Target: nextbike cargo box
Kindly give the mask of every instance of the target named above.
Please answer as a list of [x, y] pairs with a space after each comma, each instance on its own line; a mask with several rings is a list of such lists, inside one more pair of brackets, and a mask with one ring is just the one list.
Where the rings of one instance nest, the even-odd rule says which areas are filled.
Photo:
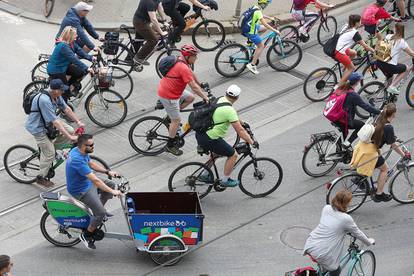
[[178, 237], [183, 240], [186, 245], [195, 245], [202, 241], [203, 231], [203, 222], [204, 216], [202, 212], [200, 201], [197, 193], [193, 192], [131, 192], [126, 195], [126, 199], [131, 198], [134, 203], [128, 203], [127, 207], [128, 216], [132, 231], [135, 239], [147, 244], [159, 236], [170, 234]]

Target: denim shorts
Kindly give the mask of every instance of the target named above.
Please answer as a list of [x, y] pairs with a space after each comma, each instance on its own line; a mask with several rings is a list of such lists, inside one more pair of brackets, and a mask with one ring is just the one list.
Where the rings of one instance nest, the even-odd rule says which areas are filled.
[[244, 36], [246, 36], [248, 38], [256, 45], [260, 44], [263, 40], [260, 36], [259, 34], [244, 34]]

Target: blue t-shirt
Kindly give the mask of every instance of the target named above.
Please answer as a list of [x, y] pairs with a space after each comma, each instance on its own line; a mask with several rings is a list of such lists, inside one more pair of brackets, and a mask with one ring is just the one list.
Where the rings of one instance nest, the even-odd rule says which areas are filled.
[[93, 184], [86, 176], [92, 172], [93, 172], [89, 165], [90, 158], [88, 154], [83, 155], [76, 146], [70, 152], [68, 158], [66, 162], [66, 173], [67, 189], [70, 195], [74, 197], [78, 196], [86, 192], [91, 188]]

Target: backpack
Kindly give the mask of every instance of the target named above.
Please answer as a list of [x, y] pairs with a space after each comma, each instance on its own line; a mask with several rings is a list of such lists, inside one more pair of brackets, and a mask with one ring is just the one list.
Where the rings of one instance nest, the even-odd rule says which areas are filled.
[[325, 44], [323, 46], [323, 52], [330, 57], [334, 57], [339, 38], [341, 34], [337, 33], [333, 36], [334, 37], [329, 38]]
[[372, 117], [367, 120], [362, 128], [358, 131], [357, 135], [360, 141], [366, 143], [370, 143], [371, 141], [372, 135], [373, 135], [375, 130], [375, 126], [373, 124], [373, 119]]
[[316, 270], [312, 267], [303, 267], [305, 268], [300, 268], [295, 271], [293, 275], [296, 276], [317, 276], [317, 274]]
[[37, 111], [32, 111], [31, 109], [34, 98], [40, 93], [46, 94], [47, 93], [43, 90], [45, 89], [37, 89], [35, 90], [34, 90], [29, 93], [27, 93], [23, 99], [23, 106], [24, 112], [28, 115], [32, 112], [39, 112]]
[[361, 19], [361, 23], [364, 25], [376, 25], [377, 21], [375, 18], [375, 16], [380, 8], [377, 5], [373, 4], [365, 8], [362, 14]]
[[381, 41], [380, 41], [376, 44], [375, 49], [374, 58], [378, 60], [384, 62], [389, 62], [387, 61], [391, 60], [391, 55], [392, 45], [389, 41], [383, 40]]
[[302, 10], [306, 8], [305, 4], [305, 0], [293, 0], [293, 8], [296, 10]]
[[332, 122], [338, 122], [338, 121], [344, 124], [347, 124], [347, 116], [348, 114], [346, 110], [344, 110], [343, 105], [345, 101], [348, 91], [335, 90], [331, 95], [327, 101], [325, 106], [323, 110], [323, 114], [326, 118]]
[[242, 34], [249, 33], [251, 28], [251, 22], [255, 11], [260, 10], [256, 7], [251, 7], [243, 13], [240, 17], [237, 25], [240, 30]]
[[[174, 55], [169, 55], [171, 56], [167, 56], [161, 59], [159, 63], [159, 70], [163, 77], [167, 77], [168, 72], [169, 72], [174, 65], [178, 62], [183, 62], [178, 57]], [[171, 78], [179, 78], [177, 77], [168, 77]]]
[[[214, 112], [218, 107], [225, 106], [231, 106], [231, 103], [227, 102], [221, 103], [217, 103], [220, 98], [214, 98], [210, 103], [200, 102], [193, 105], [194, 109], [189, 115], [188, 121], [190, 128], [196, 131], [201, 132], [205, 132], [210, 129], [216, 125], [213, 120], [213, 116]], [[224, 122], [218, 123], [219, 124], [226, 123]]]

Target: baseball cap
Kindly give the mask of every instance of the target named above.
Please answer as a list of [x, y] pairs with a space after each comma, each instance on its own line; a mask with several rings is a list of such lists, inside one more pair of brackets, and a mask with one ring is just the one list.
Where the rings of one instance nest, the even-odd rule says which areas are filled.
[[241, 88], [235, 84], [233, 84], [229, 86], [226, 91], [226, 94], [232, 97], [239, 97], [239, 96], [241, 93]]
[[74, 7], [75, 10], [78, 11], [91, 11], [93, 8], [93, 6], [86, 3], [82, 1], [80, 2], [78, 2]]
[[363, 75], [359, 72], [352, 72], [348, 79], [349, 83], [352, 85], [358, 82], [363, 79]]
[[63, 91], [67, 89], [67, 88], [66, 84], [65, 86], [62, 80], [60, 79], [52, 79], [50, 82], [50, 89], [55, 90], [61, 90]]

